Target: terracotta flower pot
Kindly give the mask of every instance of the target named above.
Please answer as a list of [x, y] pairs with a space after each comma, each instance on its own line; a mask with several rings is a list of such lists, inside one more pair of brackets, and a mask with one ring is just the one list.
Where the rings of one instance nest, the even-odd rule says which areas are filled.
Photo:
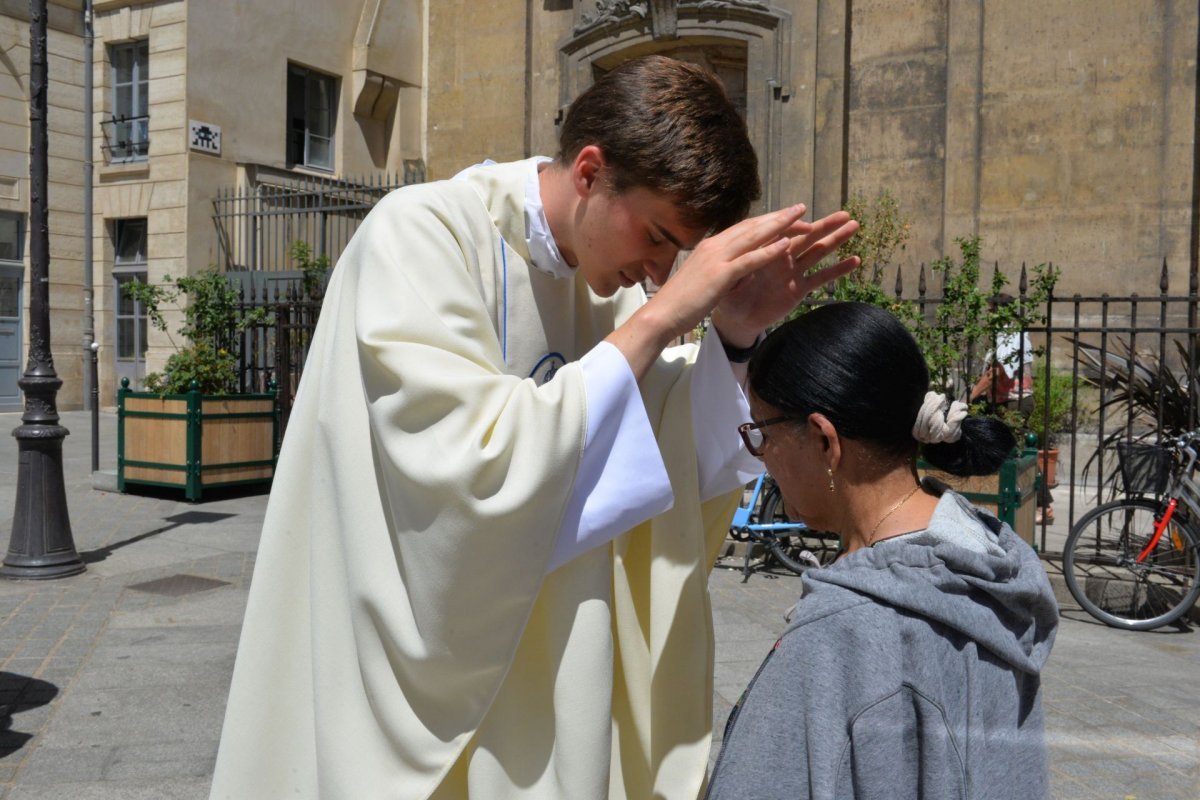
[[1057, 462], [1060, 450], [1057, 448], [1043, 450], [1039, 449], [1037, 460], [1038, 467], [1043, 473], [1045, 484], [1047, 488], [1053, 488], [1057, 486], [1056, 474]]

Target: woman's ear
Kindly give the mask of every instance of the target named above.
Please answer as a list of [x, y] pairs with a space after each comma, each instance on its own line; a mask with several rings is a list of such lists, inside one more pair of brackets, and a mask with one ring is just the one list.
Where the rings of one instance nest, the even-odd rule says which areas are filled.
[[827, 417], [822, 414], [813, 412], [807, 419], [810, 434], [821, 437], [826, 466], [836, 472], [840, 464], [842, 453], [842, 448], [839, 435], [834, 425]]

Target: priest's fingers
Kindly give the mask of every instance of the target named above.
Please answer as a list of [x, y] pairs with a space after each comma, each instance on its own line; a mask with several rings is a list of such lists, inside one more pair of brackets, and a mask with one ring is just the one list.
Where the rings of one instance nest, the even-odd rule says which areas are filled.
[[814, 227], [813, 231], [804, 236], [793, 238], [790, 243], [789, 248], [795, 267], [803, 271], [816, 265], [856, 234], [859, 229], [859, 223], [846, 216], [831, 221], [827, 218]]
[[803, 223], [800, 218], [806, 213], [807, 208], [803, 203], [743, 220], [706, 241], [711, 242], [714, 247], [719, 248], [731, 257], [771, 243], [788, 234], [789, 229], [796, 224], [807, 227], [808, 223]]
[[807, 274], [798, 281], [799, 292], [801, 299], [816, 289], [847, 274], [857, 268], [861, 263], [859, 257], [855, 256], [843, 260], [834, 265], [817, 270]]
[[812, 222], [798, 219], [786, 230], [780, 234], [796, 241], [795, 251], [802, 250], [804, 241], [816, 241], [852, 219], [846, 211], [838, 211]]

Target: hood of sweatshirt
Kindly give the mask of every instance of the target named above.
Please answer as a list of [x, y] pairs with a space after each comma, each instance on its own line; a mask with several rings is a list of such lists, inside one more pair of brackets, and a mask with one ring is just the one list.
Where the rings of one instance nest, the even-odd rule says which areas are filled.
[[[834, 607], [869, 597], [880, 603], [936, 621], [969, 637], [1017, 670], [1038, 675], [1051, 651], [1059, 613], [1045, 570], [1035, 552], [1006, 525], [948, 489], [940, 499], [926, 530], [882, 541], [849, 554], [825, 568], [808, 570], [803, 577], [805, 612], [827, 604]], [[860, 598], [854, 599], [840, 590], [849, 590]]]

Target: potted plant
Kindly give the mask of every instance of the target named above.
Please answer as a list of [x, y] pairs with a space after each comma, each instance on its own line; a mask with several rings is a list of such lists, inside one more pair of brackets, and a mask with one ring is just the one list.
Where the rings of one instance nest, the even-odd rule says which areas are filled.
[[1031, 410], [1024, 418], [1024, 427], [1038, 437], [1038, 463], [1048, 488], [1057, 486], [1056, 469], [1059, 454], [1058, 441], [1059, 434], [1063, 431], [1072, 429], [1074, 407], [1075, 383], [1071, 374], [1047, 369], [1043, 362], [1034, 367]]
[[128, 296], [141, 303], [152, 325], [172, 338], [162, 308], [168, 304], [182, 305], [183, 324], [176, 330], [185, 342], [168, 359], [162, 371], [145, 376], [146, 391], [132, 391], [125, 378], [118, 394], [118, 489], [123, 492], [132, 484], [182, 488], [188, 500], [197, 501], [205, 488], [269, 482], [274, 474], [278, 435], [278, 417], [275, 394], [236, 394], [239, 336], [252, 325], [269, 323], [269, 314], [262, 308], [245, 309], [238, 301], [237, 292], [222, 274], [212, 269], [174, 280], [167, 276], [161, 286], [132, 281], [122, 288]]

